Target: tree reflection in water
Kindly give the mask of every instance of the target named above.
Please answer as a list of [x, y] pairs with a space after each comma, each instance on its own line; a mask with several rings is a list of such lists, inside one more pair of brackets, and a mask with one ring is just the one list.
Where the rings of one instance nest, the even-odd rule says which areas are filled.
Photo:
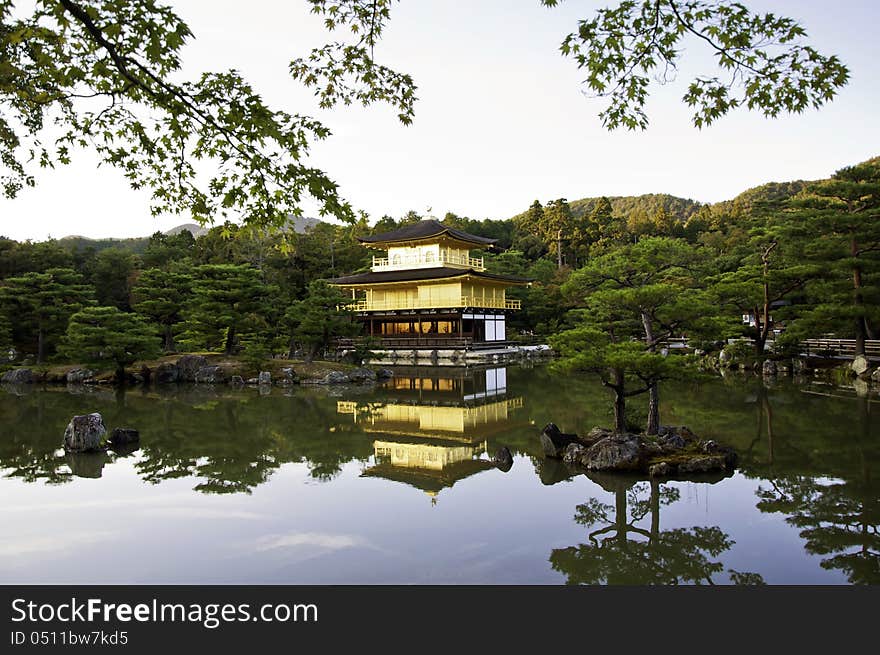
[[871, 438], [871, 402], [866, 398], [858, 398], [859, 425], [854, 433], [836, 441], [835, 454], [828, 456], [828, 460], [846, 463], [835, 467], [835, 477], [818, 477], [806, 475], [784, 475], [769, 479], [767, 484], [759, 484], [757, 507], [763, 512], [786, 514], [788, 523], [799, 528], [808, 553], [825, 557], [821, 563], [822, 568], [842, 570], [851, 584], [880, 584], [880, 480], [873, 474], [872, 463], [876, 461], [876, 445]]
[[[715, 560], [733, 545], [732, 539], [717, 526], [660, 530], [660, 508], [678, 501], [681, 495], [677, 488], [664, 486], [655, 479], [645, 484], [623, 476], [589, 474], [590, 479], [615, 495], [615, 506], [605, 504], [594, 498], [576, 508], [575, 522], [594, 529], [588, 534], [589, 542], [566, 548], [552, 550], [550, 557], [551, 567], [565, 575], [567, 584], [613, 584], [636, 585], [715, 584], [714, 577], [724, 571], [723, 563]], [[729, 581], [735, 584], [763, 584], [763, 578], [757, 573], [743, 573], [728, 569]], [[649, 527], [637, 525], [650, 515]]]

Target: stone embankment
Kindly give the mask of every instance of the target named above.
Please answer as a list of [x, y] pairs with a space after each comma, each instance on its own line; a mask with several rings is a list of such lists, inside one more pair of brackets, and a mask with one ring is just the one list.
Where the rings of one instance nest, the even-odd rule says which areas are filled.
[[[295, 362], [285, 361], [280, 363], [270, 360], [267, 364], [272, 363], [271, 370], [262, 370], [255, 376], [244, 376], [247, 370], [240, 361], [219, 356], [186, 354], [176, 358], [166, 358], [160, 361], [142, 364], [127, 371], [127, 383], [165, 385], [178, 384], [252, 386], [263, 388], [273, 386], [290, 386], [298, 384], [328, 385], [341, 384], [368, 385], [393, 377], [393, 372], [386, 368], [358, 367], [330, 362]], [[7, 371], [0, 376], [0, 383], [12, 385], [49, 384], [87, 385], [117, 383], [111, 373], [73, 366], [55, 366], [41, 369], [18, 368]]]

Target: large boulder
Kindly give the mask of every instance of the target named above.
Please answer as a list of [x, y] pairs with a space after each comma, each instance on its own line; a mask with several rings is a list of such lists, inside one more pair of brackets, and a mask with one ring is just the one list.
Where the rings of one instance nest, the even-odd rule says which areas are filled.
[[385, 380], [394, 377], [394, 372], [386, 368], [382, 368], [377, 371], [377, 375], [378, 379]]
[[762, 367], [762, 374], [769, 377], [772, 376], [776, 376], [778, 372], [777, 364], [772, 360], [764, 360]]
[[571, 466], [579, 466], [581, 458], [585, 455], [588, 448], [580, 443], [575, 442], [570, 444], [566, 447], [562, 458], [564, 463]]
[[290, 367], [286, 367], [281, 369], [282, 378], [278, 383], [284, 386], [289, 386], [297, 383], [298, 381], [297, 375], [294, 369]]
[[230, 380], [230, 385], [237, 387], [244, 386], [245, 382], [241, 375], [233, 375]]
[[586, 452], [580, 459], [580, 465], [589, 470], [610, 471], [637, 471], [643, 468], [644, 457], [639, 436], [630, 434], [616, 434], [600, 440], [588, 448]]
[[65, 379], [68, 384], [81, 384], [92, 379], [94, 373], [91, 369], [75, 368], [66, 373]]
[[872, 382], [876, 383], [880, 383], [880, 368], [877, 368], [872, 372], [871, 377]]
[[348, 376], [351, 382], [358, 384], [367, 384], [377, 382], [377, 374], [372, 370], [368, 368], [358, 368], [349, 372]]
[[73, 417], [67, 426], [64, 433], [64, 448], [70, 452], [91, 452], [101, 450], [103, 446], [103, 439], [106, 434], [106, 429], [100, 412], [86, 415], [78, 415]]
[[862, 376], [866, 374], [869, 369], [869, 363], [867, 359], [864, 355], [857, 355], [854, 359], [850, 366], [851, 370], [858, 376]]
[[677, 471], [680, 475], [709, 472], [722, 470], [726, 468], [725, 459], [723, 455], [706, 455], [692, 457], [677, 464]]
[[318, 381], [319, 384], [344, 384], [352, 382], [348, 375], [339, 371], [330, 371], [323, 378]]
[[614, 431], [609, 428], [606, 428], [597, 426], [593, 428], [588, 432], [583, 441], [587, 445], [591, 445], [602, 439], [614, 434]]
[[221, 366], [206, 366], [201, 368], [196, 372], [194, 380], [196, 383], [203, 384], [217, 384], [225, 382], [225, 373]]
[[158, 365], [155, 370], [154, 375], [155, 382], [159, 384], [170, 384], [180, 382], [180, 370], [176, 364], [166, 362]]
[[8, 371], [1, 376], [0, 382], [12, 384], [32, 384], [35, 380], [33, 372], [29, 369], [25, 368], [21, 368]]
[[548, 423], [543, 429], [540, 435], [540, 442], [545, 456], [553, 458], [563, 458], [566, 448], [571, 444], [580, 442], [576, 434], [563, 433], [554, 423]]
[[272, 381], [272, 377], [270, 371], [260, 371], [258, 375], [258, 385], [271, 385]]
[[207, 360], [204, 356], [196, 355], [184, 355], [178, 359], [177, 364], [179, 371], [179, 380], [185, 382], [196, 382], [196, 375], [199, 370], [208, 366]]

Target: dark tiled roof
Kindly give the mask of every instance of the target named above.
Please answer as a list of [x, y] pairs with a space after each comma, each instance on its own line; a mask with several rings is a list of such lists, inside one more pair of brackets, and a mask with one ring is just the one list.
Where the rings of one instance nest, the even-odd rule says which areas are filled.
[[473, 235], [443, 224], [436, 220], [430, 219], [425, 219], [418, 222], [393, 231], [366, 237], [359, 237], [359, 242], [373, 244], [419, 240], [446, 234], [457, 240], [483, 246], [490, 246], [496, 243], [497, 239], [491, 239]]
[[528, 279], [475, 271], [471, 269], [463, 269], [447, 267], [437, 267], [435, 268], [413, 269], [379, 272], [371, 272], [337, 278], [329, 280], [330, 284], [346, 285], [370, 284], [441, 279], [458, 277], [467, 275], [477, 278], [495, 281], [509, 282], [516, 284], [525, 284], [533, 280]]

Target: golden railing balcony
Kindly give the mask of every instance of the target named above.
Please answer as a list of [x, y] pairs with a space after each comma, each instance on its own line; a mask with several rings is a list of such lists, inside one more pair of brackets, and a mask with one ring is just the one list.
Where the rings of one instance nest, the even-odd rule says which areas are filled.
[[516, 310], [521, 310], [521, 301], [517, 299], [503, 299], [479, 296], [461, 296], [458, 300], [450, 299], [434, 300], [430, 301], [417, 299], [398, 299], [390, 301], [370, 301], [365, 299], [345, 305], [346, 309], [353, 311], [372, 311], [418, 309], [434, 309], [467, 308], [465, 307]]
[[402, 256], [398, 255], [391, 258], [373, 257], [372, 264], [372, 272], [448, 266], [468, 268], [478, 271], [485, 271], [484, 258], [476, 258], [465, 255], [441, 252], [438, 257], [431, 253], [425, 253], [415, 256]]

